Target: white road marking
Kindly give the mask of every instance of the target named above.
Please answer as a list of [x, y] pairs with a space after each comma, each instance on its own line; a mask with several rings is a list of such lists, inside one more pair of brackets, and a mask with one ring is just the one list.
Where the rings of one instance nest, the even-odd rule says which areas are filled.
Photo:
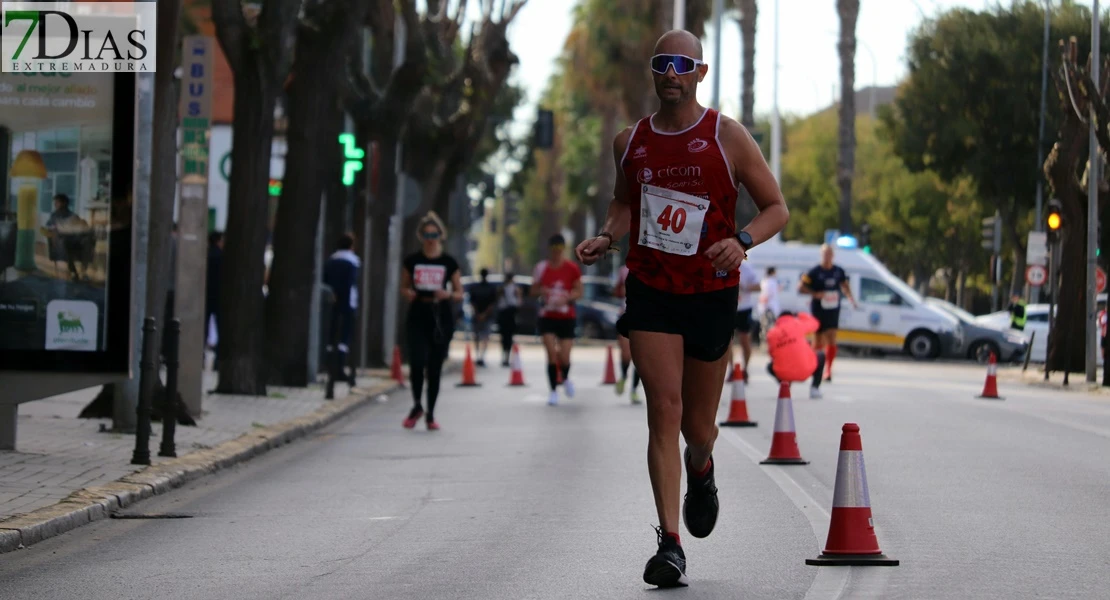
[[[827, 536], [830, 519], [829, 513], [792, 478], [785, 471], [786, 467], [776, 466], [766, 466], [764, 471], [779, 487], [810, 523], [818, 544]], [[837, 600], [843, 595], [849, 579], [851, 567], [823, 567], [818, 567], [816, 576], [805, 596], [805, 600]], [[764, 455], [733, 431], [721, 429], [721, 436], [758, 466]]]

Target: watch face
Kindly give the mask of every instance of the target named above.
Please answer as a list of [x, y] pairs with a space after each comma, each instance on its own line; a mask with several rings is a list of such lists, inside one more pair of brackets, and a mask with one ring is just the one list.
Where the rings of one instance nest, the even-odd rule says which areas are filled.
[[750, 247], [752, 244], [752, 239], [750, 235], [746, 232], [742, 232], [737, 235], [737, 237], [743, 246]]

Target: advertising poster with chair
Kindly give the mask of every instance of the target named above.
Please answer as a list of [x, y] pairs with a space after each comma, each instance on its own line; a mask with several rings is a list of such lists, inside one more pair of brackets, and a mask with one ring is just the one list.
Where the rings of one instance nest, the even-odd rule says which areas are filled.
[[0, 379], [5, 390], [0, 403], [10, 405], [79, 386], [129, 377], [131, 360], [132, 183], [134, 178], [135, 75], [124, 73], [4, 73], [0, 73]]

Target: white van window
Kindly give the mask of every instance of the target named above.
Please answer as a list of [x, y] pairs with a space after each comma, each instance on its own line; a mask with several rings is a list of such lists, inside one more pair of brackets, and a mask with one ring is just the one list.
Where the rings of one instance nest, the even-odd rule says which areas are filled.
[[901, 305], [905, 302], [897, 293], [884, 283], [867, 277], [861, 278], [860, 289], [860, 301], [873, 304]]

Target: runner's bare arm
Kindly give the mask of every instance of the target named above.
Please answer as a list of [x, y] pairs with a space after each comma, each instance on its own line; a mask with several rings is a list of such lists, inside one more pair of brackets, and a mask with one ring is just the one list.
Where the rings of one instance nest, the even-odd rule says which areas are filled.
[[[621, 167], [621, 161], [634, 128], [630, 126], [619, 133], [613, 141], [613, 152], [616, 165], [616, 173], [613, 198], [610, 203], [605, 222], [601, 230], [610, 234], [614, 245], [629, 232], [631, 217], [628, 198], [627, 185]], [[588, 239], [579, 244], [575, 251], [579, 260], [584, 264], [590, 265], [597, 261], [610, 248], [610, 240], [603, 236]]]
[[759, 147], [746, 128], [733, 119], [722, 115], [721, 119], [720, 140], [731, 163], [736, 177], [750, 193], [759, 212], [744, 230], [750, 235], [755, 245], [764, 242], [783, 230], [789, 219], [789, 212], [779, 186], [765, 160]]
[[455, 302], [461, 302], [464, 297], [464, 289], [461, 280], [460, 270], [456, 270], [453, 274], [451, 280], [452, 287], [451, 300]]
[[412, 279], [410, 274], [407, 269], [401, 269], [401, 281], [400, 286], [402, 295], [407, 301], [412, 302], [415, 298], [417, 294], [413, 286]]
[[858, 304], [856, 300], [852, 294], [850, 287], [850, 281], [846, 278], [841, 284], [841, 288], [845, 296], [850, 300], [853, 305], [858, 308]]
[[584, 294], [584, 288], [581, 279], [578, 279], [574, 284], [568, 296], [568, 301], [575, 301], [581, 298]]

